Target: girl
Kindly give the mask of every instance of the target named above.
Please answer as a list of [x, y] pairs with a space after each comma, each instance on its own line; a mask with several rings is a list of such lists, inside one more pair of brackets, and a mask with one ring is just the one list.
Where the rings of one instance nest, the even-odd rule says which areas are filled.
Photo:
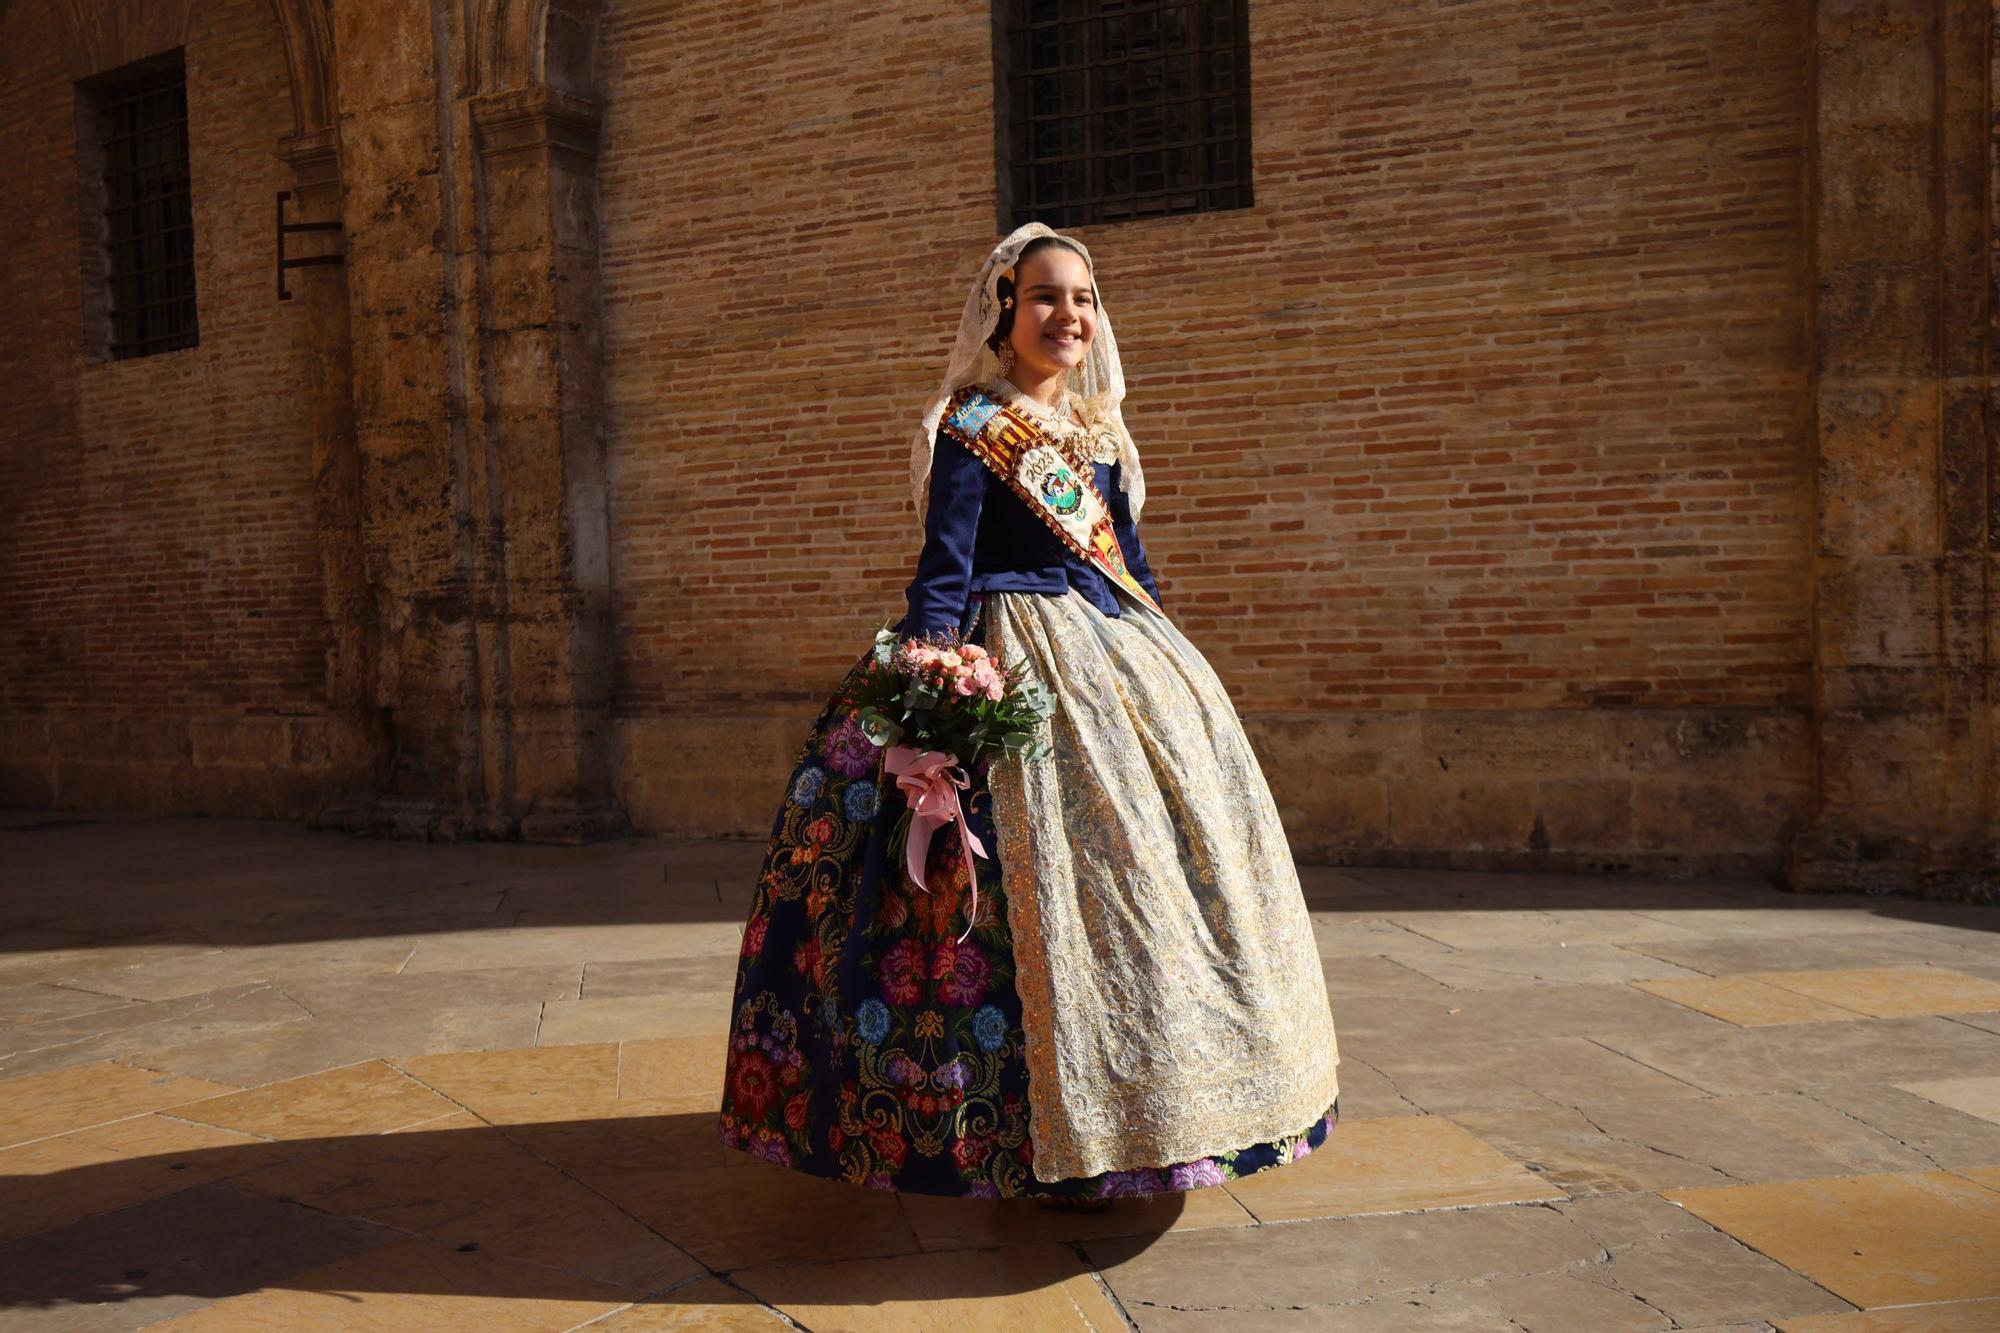
[[1338, 1121], [1336, 1040], [1307, 912], [1275, 805], [1233, 706], [1206, 661], [1167, 619], [1136, 525], [1145, 498], [1137, 453], [1122, 420], [1123, 372], [1086, 248], [1040, 224], [1027, 224], [990, 252], [967, 300], [953, 357], [912, 444], [912, 490], [925, 536], [899, 634], [945, 644], [978, 643], [1003, 664], [1019, 663], [1057, 699], [1045, 756], [977, 762], [967, 775], [963, 819], [932, 839], [921, 888], [887, 847], [905, 800], [839, 689], [810, 733], [786, 793], [743, 937], [721, 1125], [724, 1142], [783, 1165], [884, 1190], [1092, 1201], [1209, 1186], [1292, 1161], [1319, 1146]]

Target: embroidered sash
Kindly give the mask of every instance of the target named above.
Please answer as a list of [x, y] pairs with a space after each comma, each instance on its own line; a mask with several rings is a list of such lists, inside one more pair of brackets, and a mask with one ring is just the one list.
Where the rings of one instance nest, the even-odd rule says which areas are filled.
[[1127, 566], [1116, 536], [1109, 507], [1096, 487], [1091, 467], [1073, 460], [1054, 435], [1029, 416], [974, 385], [959, 389], [947, 404], [941, 425], [945, 432], [979, 458], [1021, 498], [1071, 550], [1155, 612], [1160, 609]]

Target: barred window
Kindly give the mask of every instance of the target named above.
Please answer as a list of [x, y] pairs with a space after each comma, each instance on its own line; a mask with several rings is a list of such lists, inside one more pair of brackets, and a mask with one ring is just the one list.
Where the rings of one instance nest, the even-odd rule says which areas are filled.
[[100, 253], [87, 263], [105, 285], [92, 305], [108, 314], [108, 354], [117, 360], [198, 345], [185, 67], [179, 50], [90, 79], [80, 88], [83, 129], [92, 133], [102, 226], [97, 238]]
[[1057, 227], [1250, 206], [1251, 202], [1248, 0], [996, 0], [994, 7], [1000, 214], [1005, 229], [1034, 219]]

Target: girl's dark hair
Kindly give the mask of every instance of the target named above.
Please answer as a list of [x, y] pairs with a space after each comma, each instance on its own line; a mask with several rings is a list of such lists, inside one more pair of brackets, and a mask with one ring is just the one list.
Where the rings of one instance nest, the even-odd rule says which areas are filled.
[[[997, 352], [1011, 334], [1015, 310], [1006, 298], [1015, 296], [1016, 282], [1003, 275], [998, 281], [995, 295], [1002, 307], [994, 331], [987, 341], [989, 349]], [[1028, 242], [1017, 255], [1014, 266], [1015, 272], [1032, 256], [1046, 249], [1059, 246], [1082, 255], [1062, 237], [1040, 236]]]

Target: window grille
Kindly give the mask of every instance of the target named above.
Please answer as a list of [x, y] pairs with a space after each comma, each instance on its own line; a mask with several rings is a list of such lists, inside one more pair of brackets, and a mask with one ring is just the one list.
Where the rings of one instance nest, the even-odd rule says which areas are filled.
[[196, 311], [185, 67], [180, 51], [92, 79], [85, 91], [94, 105], [103, 205], [103, 273], [108, 285], [111, 358], [121, 359], [195, 346], [198, 342]]
[[995, 0], [1000, 214], [1006, 229], [1034, 219], [1058, 227], [1251, 206], [1248, 0]]

